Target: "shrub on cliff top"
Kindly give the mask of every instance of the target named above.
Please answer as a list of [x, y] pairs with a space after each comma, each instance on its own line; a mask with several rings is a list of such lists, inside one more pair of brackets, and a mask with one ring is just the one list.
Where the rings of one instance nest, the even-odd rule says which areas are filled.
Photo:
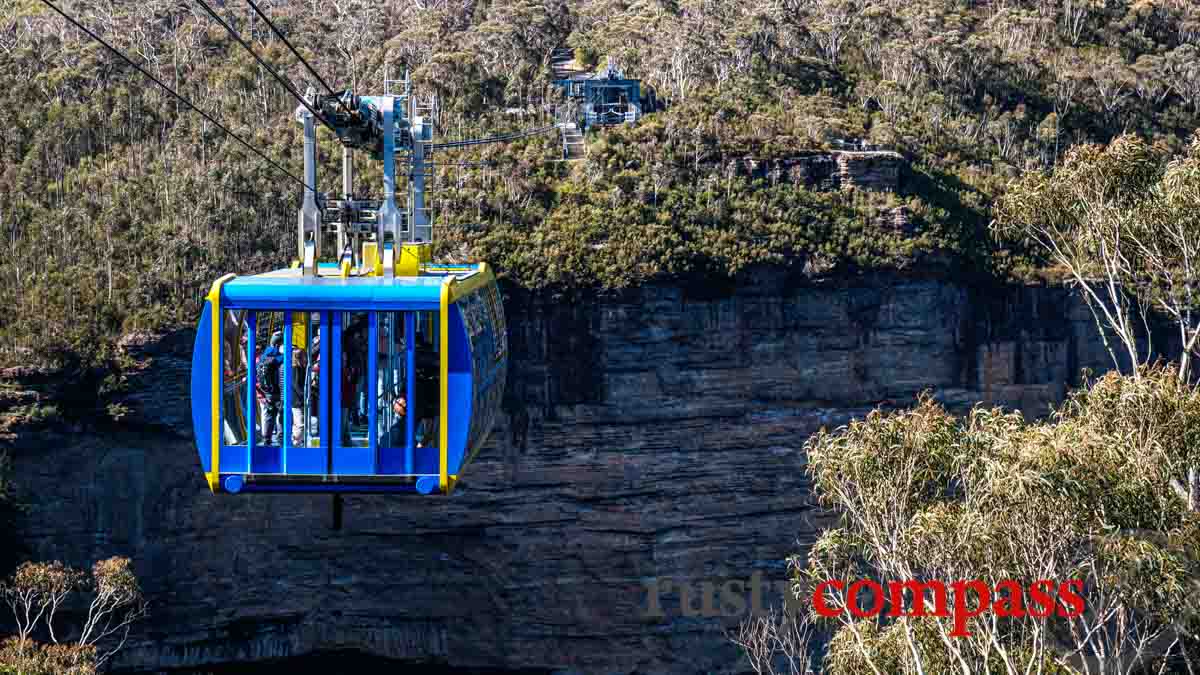
[[[1036, 607], [1028, 590], [1037, 580], [1081, 580], [1086, 610], [1080, 617], [984, 614], [968, 620], [969, 637], [951, 637], [952, 620], [880, 616], [867, 630], [862, 621], [845, 612], [829, 621], [835, 634], [826, 664], [832, 673], [888, 672], [1026, 672], [1027, 668], [1123, 672], [1156, 668], [1170, 658], [1196, 657], [1200, 578], [1200, 516], [1188, 510], [1172, 478], [1190, 462], [1200, 434], [1200, 390], [1181, 382], [1170, 368], [1144, 369], [1138, 378], [1109, 375], [1073, 395], [1048, 421], [1029, 423], [1016, 414], [980, 408], [960, 420], [926, 397], [913, 409], [892, 414], [876, 412], [839, 430], [816, 434], [806, 446], [817, 497], [841, 516], [839, 525], [821, 534], [807, 560], [792, 560], [798, 582], [811, 589], [828, 580], [943, 581], [980, 580], [993, 589], [1004, 579], [1018, 582], [1007, 606]], [[846, 608], [844, 596], [830, 593], [828, 606]], [[949, 607], [959, 599], [950, 587]], [[926, 606], [934, 606], [927, 589]]]

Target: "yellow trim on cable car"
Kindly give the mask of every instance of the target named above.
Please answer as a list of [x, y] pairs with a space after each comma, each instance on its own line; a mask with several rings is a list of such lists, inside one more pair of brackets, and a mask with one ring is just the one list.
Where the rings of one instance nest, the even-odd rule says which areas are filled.
[[451, 302], [470, 294], [492, 281], [493, 277], [491, 270], [486, 263], [480, 263], [477, 273], [471, 275], [462, 281], [456, 280], [452, 289]]
[[449, 489], [448, 464], [448, 421], [447, 412], [448, 408], [449, 360], [449, 343], [448, 316], [454, 278], [447, 278], [440, 287], [440, 315], [439, 319], [440, 333], [439, 338], [440, 360], [440, 376], [439, 381], [440, 397], [439, 444], [439, 488], [444, 494], [448, 494]]
[[373, 241], [367, 241], [362, 244], [362, 265], [363, 274], [367, 276], [379, 276], [382, 272], [376, 272], [380, 251], [378, 245]]
[[405, 243], [400, 246], [399, 257], [396, 264], [396, 276], [415, 277], [420, 275], [421, 267], [432, 260], [432, 246], [428, 243]]
[[221, 357], [223, 318], [220, 307], [220, 294], [222, 286], [231, 279], [235, 278], [236, 274], [231, 273], [221, 277], [214, 282], [206, 299], [210, 303], [212, 324], [211, 369], [211, 426], [212, 430], [211, 441], [211, 458], [210, 471], [207, 476], [210, 489], [215, 495], [219, 484], [219, 472], [220, 448], [223, 436], [221, 426], [221, 407], [223, 395], [221, 385], [223, 374], [222, 370], [223, 362]]

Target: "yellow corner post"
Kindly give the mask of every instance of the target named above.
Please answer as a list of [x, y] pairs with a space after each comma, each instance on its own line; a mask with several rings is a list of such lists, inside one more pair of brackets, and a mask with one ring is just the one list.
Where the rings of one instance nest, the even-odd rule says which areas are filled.
[[362, 243], [362, 269], [367, 275], [374, 276], [380, 276], [382, 273], [382, 262], [379, 255], [380, 252], [377, 243], [373, 241], [367, 241]]
[[486, 263], [480, 263], [478, 271], [474, 274], [461, 281], [455, 280], [451, 294], [450, 302], [454, 302], [461, 298], [470, 294], [489, 283], [492, 279], [492, 272]]
[[453, 277], [447, 277], [441, 286], [440, 293], [439, 339], [440, 361], [440, 376], [439, 380], [440, 396], [439, 439], [439, 486], [442, 493], [447, 494], [450, 488], [448, 473], [448, 421], [449, 347], [448, 315], [454, 281]]
[[220, 295], [222, 286], [237, 275], [231, 273], [221, 277], [214, 282], [206, 299], [210, 303], [212, 328], [211, 344], [211, 451], [210, 470], [206, 477], [211, 491], [215, 494], [218, 489], [219, 482], [220, 448], [222, 439], [221, 426], [221, 408], [223, 393], [221, 385], [222, 379], [222, 331], [224, 318], [221, 310]]

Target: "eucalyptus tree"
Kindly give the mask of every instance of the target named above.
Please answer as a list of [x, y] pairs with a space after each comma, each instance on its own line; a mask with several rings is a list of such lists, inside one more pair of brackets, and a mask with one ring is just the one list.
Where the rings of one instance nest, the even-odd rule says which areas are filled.
[[[1170, 160], [1164, 149], [1133, 136], [1122, 136], [1106, 147], [1087, 145], [1073, 149], [1055, 172], [1032, 172], [1016, 183], [998, 204], [995, 228], [999, 236], [1022, 238], [1036, 243], [1056, 266], [1062, 269], [1087, 303], [1114, 364], [1137, 379], [1153, 354], [1149, 321], [1158, 316], [1174, 326], [1180, 352], [1176, 375], [1182, 382], [1192, 381], [1192, 361], [1200, 351], [1200, 136], [1194, 138], [1186, 153]], [[1200, 509], [1200, 455], [1199, 451], [1176, 475], [1175, 488], [1192, 512]]]
[[[1200, 393], [1167, 369], [1146, 369], [1138, 380], [1111, 373], [1074, 395], [1047, 421], [1027, 422], [1019, 414], [978, 407], [965, 417], [954, 416], [928, 397], [913, 409], [892, 413], [875, 412], [842, 428], [818, 433], [805, 445], [816, 496], [837, 518], [806, 555], [792, 558], [793, 592], [811, 602], [811, 616], [830, 636], [823, 667], [832, 674], [871, 673], [1112, 673], [1161, 672], [1171, 658], [1192, 668], [1196, 644], [1200, 517], [1184, 508], [1169, 486], [1176, 466], [1189, 461], [1200, 436]], [[813, 638], [805, 619], [764, 629], [759, 618], [736, 636], [754, 665], [769, 657], [778, 672], [786, 661], [778, 648], [784, 636], [797, 646]], [[887, 597], [844, 593], [857, 580], [873, 580]], [[1038, 593], [1058, 587], [1058, 599], [1048, 606]], [[1078, 594], [1078, 604], [1062, 591], [1066, 587]]]

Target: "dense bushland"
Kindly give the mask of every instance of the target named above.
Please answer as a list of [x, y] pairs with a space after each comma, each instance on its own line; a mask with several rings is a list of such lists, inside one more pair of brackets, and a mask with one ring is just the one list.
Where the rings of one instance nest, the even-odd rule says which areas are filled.
[[[437, 204], [443, 255], [487, 258], [519, 284], [536, 287], [623, 286], [664, 274], [732, 274], [757, 261], [802, 265], [819, 272], [938, 266], [989, 273], [1023, 272], [1039, 264], [1018, 246], [993, 244], [985, 231], [991, 201], [1015, 175], [1054, 165], [1069, 147], [1131, 131], [1178, 150], [1195, 127], [1200, 99], [1200, 10], [1189, 0], [1131, 2], [1034, 1], [909, 3], [890, 0], [789, 0], [780, 2], [571, 0], [380, 3], [363, 0], [318, 2], [276, 0], [262, 5], [329, 82], [369, 90], [407, 64], [421, 89], [439, 94], [439, 136], [454, 139], [538, 124], [552, 95], [548, 65], [553, 48], [566, 43], [585, 64], [615, 59], [629, 76], [641, 78], [666, 106], [636, 127], [593, 135], [585, 162], [558, 163], [557, 139], [549, 137], [444, 156]], [[207, 284], [224, 271], [254, 272], [285, 264], [291, 257], [297, 188], [34, 0], [17, 0], [0, 7], [0, 71], [7, 122], [0, 131], [0, 222], [6, 249], [0, 263], [0, 361], [105, 360], [121, 331], [189, 323]], [[192, 2], [63, 0], [60, 5], [297, 174], [300, 170], [300, 128], [290, 115], [297, 103]], [[747, 157], [770, 160], [860, 140], [901, 151], [913, 165], [900, 195], [819, 194], [797, 186], [733, 175], [729, 160]], [[316, 82], [247, 7], [232, 0], [219, 10], [301, 89]], [[339, 150], [323, 132], [319, 183], [336, 186]], [[887, 225], [898, 207], [911, 223], [903, 234]], [[379, 169], [366, 166], [361, 185], [377, 185]]]
[[[1179, 495], [1173, 479], [1196, 462], [1200, 425], [1200, 391], [1180, 380], [1175, 369], [1149, 368], [1133, 376], [1108, 375], [1070, 397], [1049, 420], [1029, 423], [1015, 413], [979, 408], [964, 418], [953, 416], [929, 398], [902, 413], [875, 412], [836, 431], [818, 433], [806, 445], [816, 493], [839, 517], [836, 526], [822, 533], [808, 555], [791, 560], [795, 590], [807, 602], [817, 590], [833, 617], [772, 617], [749, 625], [738, 635], [756, 672], [800, 672], [816, 627], [831, 635], [818, 673], [1112, 673], [1195, 672], [1200, 606], [1195, 598], [1200, 568], [1200, 518]], [[880, 604], [859, 594], [853, 614], [845, 592], [826, 583], [859, 580], [909, 585], [909, 593], [876, 615], [858, 610]], [[1045, 612], [1030, 589], [1041, 580], [1074, 581], [1083, 605]], [[929, 581], [945, 584], [944, 599]], [[933, 616], [940, 602], [948, 616]]]

